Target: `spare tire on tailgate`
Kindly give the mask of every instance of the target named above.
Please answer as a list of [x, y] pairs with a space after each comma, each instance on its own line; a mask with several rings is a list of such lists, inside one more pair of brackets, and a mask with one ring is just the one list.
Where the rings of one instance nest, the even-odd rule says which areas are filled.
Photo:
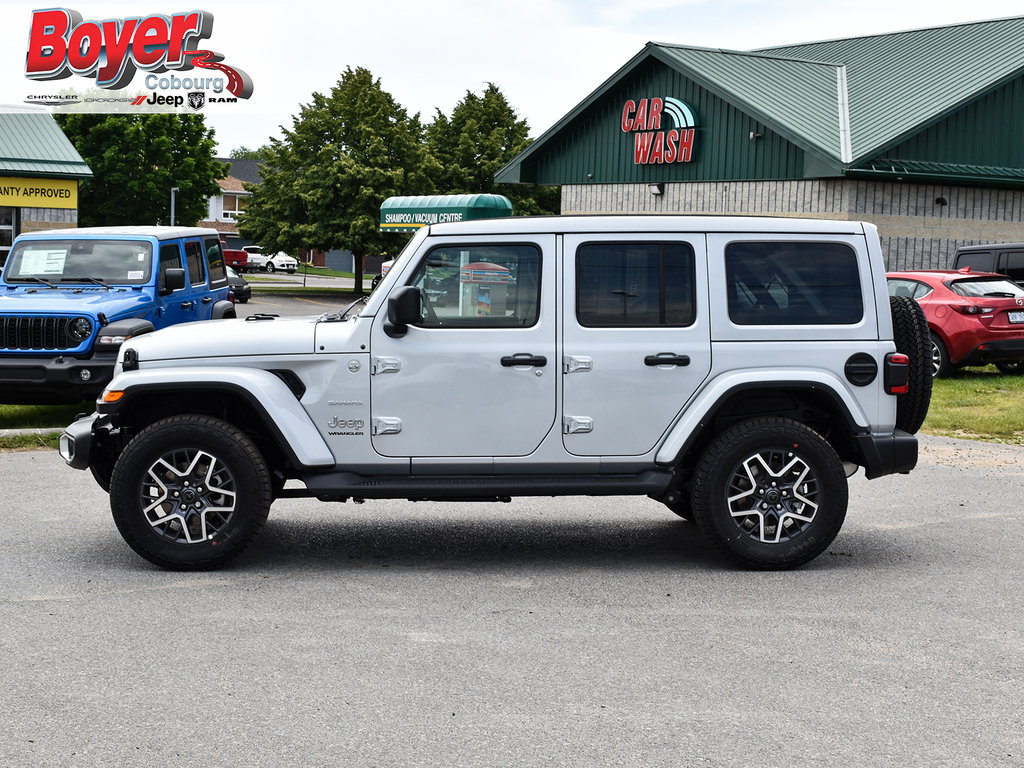
[[922, 309], [912, 298], [901, 296], [890, 296], [890, 304], [893, 326], [893, 335], [897, 351], [907, 356], [909, 360], [909, 385], [908, 392], [897, 397], [896, 427], [910, 434], [916, 433], [924, 422], [929, 406], [933, 380], [931, 369], [931, 341], [927, 322]]

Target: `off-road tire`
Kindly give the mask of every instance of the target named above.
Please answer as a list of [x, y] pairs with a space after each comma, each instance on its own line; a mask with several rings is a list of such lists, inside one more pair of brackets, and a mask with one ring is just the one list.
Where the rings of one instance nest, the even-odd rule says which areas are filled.
[[704, 452], [697, 464], [692, 485], [693, 520], [712, 545], [745, 567], [766, 570], [794, 568], [815, 558], [831, 544], [844, 523], [848, 501], [848, 486], [842, 463], [830, 444], [816, 432], [801, 423], [778, 417], [767, 417], [737, 423], [717, 437]]
[[111, 510], [116, 526], [129, 546], [142, 557], [159, 566], [173, 570], [205, 570], [222, 566], [244, 551], [264, 526], [272, 500], [271, 477], [264, 458], [252, 440], [230, 423], [208, 416], [189, 414], [159, 420], [136, 435], [117, 459], [110, 484]]
[[933, 382], [931, 335], [922, 309], [912, 298], [901, 296], [890, 296], [894, 340], [897, 351], [907, 356], [909, 363], [909, 382], [908, 392], [897, 397], [896, 427], [910, 434], [914, 434], [920, 429], [927, 415]]

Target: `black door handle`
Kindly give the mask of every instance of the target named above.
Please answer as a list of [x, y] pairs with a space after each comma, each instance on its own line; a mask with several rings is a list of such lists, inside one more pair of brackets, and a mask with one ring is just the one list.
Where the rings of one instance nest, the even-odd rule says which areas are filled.
[[500, 362], [503, 367], [527, 366], [544, 367], [547, 363], [547, 358], [543, 356], [538, 356], [527, 353], [520, 353], [515, 355], [502, 357]]
[[207, 296], [202, 299], [202, 303], [207, 304], [211, 302], [213, 297]]
[[664, 365], [687, 366], [690, 362], [690, 357], [686, 355], [679, 355], [671, 353], [660, 353], [656, 355], [649, 355], [644, 358], [645, 365], [651, 367]]
[[194, 306], [193, 302], [189, 301], [187, 302], [183, 302], [181, 305], [181, 309], [185, 310], [189, 310], [190, 309]]

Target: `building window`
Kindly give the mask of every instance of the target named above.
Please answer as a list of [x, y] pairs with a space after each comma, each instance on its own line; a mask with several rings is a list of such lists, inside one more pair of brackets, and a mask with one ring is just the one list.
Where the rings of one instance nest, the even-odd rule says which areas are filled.
[[239, 214], [245, 210], [250, 195], [228, 194], [223, 194], [223, 218], [233, 220], [237, 219]]
[[4, 264], [8, 255], [14, 238], [15, 220], [15, 215], [16, 209], [12, 207], [0, 207], [0, 267]]

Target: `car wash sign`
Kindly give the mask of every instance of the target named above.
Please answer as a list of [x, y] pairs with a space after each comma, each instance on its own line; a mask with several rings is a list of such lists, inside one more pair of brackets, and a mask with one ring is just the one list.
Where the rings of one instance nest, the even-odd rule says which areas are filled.
[[653, 97], [636, 100], [629, 99], [624, 103], [621, 118], [621, 130], [633, 137], [634, 163], [638, 165], [690, 162], [694, 156], [695, 129], [698, 123], [694, 111], [687, 103], [671, 97]]

